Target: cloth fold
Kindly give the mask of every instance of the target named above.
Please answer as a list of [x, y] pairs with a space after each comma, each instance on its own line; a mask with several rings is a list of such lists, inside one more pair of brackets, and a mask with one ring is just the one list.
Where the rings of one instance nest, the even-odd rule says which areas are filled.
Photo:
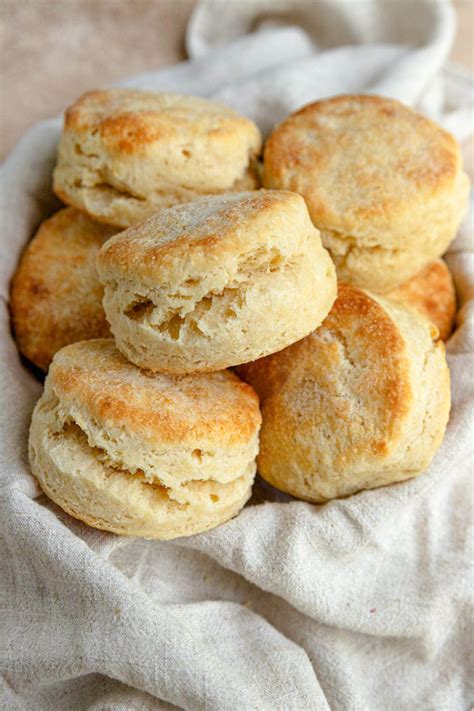
[[[0, 465], [0, 625], [1, 708], [39, 711], [154, 709], [278, 710], [467, 709], [473, 696], [469, 681], [470, 641], [472, 637], [472, 491], [474, 384], [474, 259], [472, 209], [448, 255], [461, 303], [457, 329], [447, 346], [452, 378], [453, 407], [445, 441], [429, 470], [420, 478], [318, 506], [292, 500], [257, 480], [253, 500], [236, 519], [208, 533], [167, 543], [128, 539], [93, 530], [67, 516], [42, 495], [29, 472], [26, 445], [30, 414], [42, 387], [20, 361], [9, 329], [8, 284], [21, 251], [41, 220], [59, 206], [51, 192], [51, 174], [61, 122], [54, 118], [35, 127], [24, 137], [2, 167], [0, 179], [1, 319], [2, 461]], [[453, 10], [445, 0], [242, 0], [200, 0], [188, 25], [187, 42], [190, 61], [157, 73], [148, 73], [125, 81], [122, 85], [197, 94], [220, 99], [257, 121], [264, 132], [293, 110], [316, 98], [342, 92], [372, 92], [394, 96], [437, 119], [463, 141], [472, 129], [472, 76], [445, 65], [454, 31]]]

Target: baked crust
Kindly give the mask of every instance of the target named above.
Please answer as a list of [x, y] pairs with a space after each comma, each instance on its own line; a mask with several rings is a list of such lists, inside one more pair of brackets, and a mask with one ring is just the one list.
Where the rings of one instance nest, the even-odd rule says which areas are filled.
[[463, 170], [461, 152], [455, 139], [438, 125], [395, 100], [376, 96], [346, 95], [315, 102], [294, 113], [276, 127], [265, 144], [263, 187], [296, 191], [305, 198], [312, 220], [321, 232], [323, 243], [331, 252], [340, 279], [383, 293], [412, 277], [428, 263], [443, 254], [454, 237], [467, 205], [469, 181]]
[[197, 97], [128, 89], [87, 92], [66, 111], [64, 128], [58, 149], [58, 160], [54, 174], [54, 190], [61, 199], [85, 211], [98, 220], [121, 227], [126, 227], [144, 220], [158, 210], [178, 203], [192, 201], [204, 195], [258, 187], [259, 181], [255, 161], [261, 149], [261, 134], [253, 122], [221, 104]]
[[320, 502], [410, 478], [422, 472], [428, 465], [442, 440], [449, 414], [450, 400], [449, 375], [442, 342], [433, 342], [438, 332], [426, 319], [399, 304], [340, 283], [338, 297], [330, 313], [321, 326], [309, 336], [281, 352], [237, 368], [239, 375], [253, 386], [261, 399], [263, 421], [258, 468], [261, 475], [274, 486], [299, 498]]
[[162, 211], [140, 225], [133, 227], [108, 241], [100, 251], [97, 261], [99, 276], [104, 286], [104, 305], [118, 348], [136, 365], [154, 370], [181, 373], [223, 369], [278, 350], [303, 337], [320, 324], [328, 312], [336, 296], [336, 280], [334, 267], [310, 219], [303, 198], [293, 193], [278, 191], [256, 191], [210, 198]]
[[444, 342], [448, 339], [452, 331], [456, 317], [457, 303], [456, 293], [452, 276], [447, 264], [441, 259], [431, 263], [416, 275], [399, 287], [387, 293], [387, 297], [414, 308], [428, 318], [439, 329], [439, 336]]
[[202, 439], [214, 446], [247, 445], [260, 423], [257, 397], [251, 388], [228, 370], [204, 374], [172, 376], [161, 373], [154, 374], [138, 369], [122, 356], [111, 339], [96, 339], [73, 344], [63, 349], [57, 354], [50, 369], [49, 380], [51, 386], [66, 408], [86, 409], [88, 417], [99, 427], [120, 427], [126, 434], [145, 437], [148, 441], [158, 444], [194, 444]]
[[209, 529], [235, 515], [249, 498], [256, 469], [255, 458], [258, 451], [258, 432], [261, 420], [256, 393], [234, 374], [226, 371], [205, 375], [174, 377], [140, 371], [123, 358], [109, 338], [72, 344], [56, 354], [45, 382], [45, 389], [33, 412], [29, 443], [29, 454], [32, 470], [44, 492], [70, 514], [92, 526], [122, 534], [165, 539]]
[[11, 283], [10, 304], [15, 337], [21, 353], [29, 360], [43, 370], [47, 369], [55, 353], [64, 346], [79, 340], [110, 336], [110, 331], [102, 305], [103, 288], [99, 282], [95, 266], [95, 259], [100, 248], [107, 239], [115, 233], [115, 229], [94, 222], [78, 211], [70, 207], [61, 210], [43, 222], [24, 252]]

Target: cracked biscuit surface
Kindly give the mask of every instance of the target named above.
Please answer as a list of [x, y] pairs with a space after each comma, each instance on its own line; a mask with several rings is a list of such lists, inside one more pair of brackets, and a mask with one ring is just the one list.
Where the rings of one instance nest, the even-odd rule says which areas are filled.
[[142, 221], [160, 209], [179, 203], [188, 202], [208, 194], [254, 189], [259, 183], [256, 160], [261, 148], [261, 137], [258, 127], [251, 121], [224, 105], [197, 97], [128, 89], [113, 89], [87, 92], [66, 111], [64, 126], [58, 149], [58, 158], [53, 181], [55, 192], [62, 200], [82, 210], [97, 220], [124, 228]]
[[298, 498], [320, 503], [336, 498], [414, 477], [426, 469], [442, 441], [449, 415], [450, 401], [449, 373], [443, 343], [434, 341], [438, 332], [425, 318], [395, 302], [340, 283], [338, 297], [330, 313], [321, 326], [309, 336], [279, 353], [239, 367], [237, 371], [244, 380], [253, 385], [260, 398], [263, 422], [261, 431], [258, 471], [270, 484]]
[[104, 286], [104, 307], [117, 345], [127, 358], [140, 367], [176, 373], [217, 370], [255, 359], [281, 349], [308, 334], [322, 322], [334, 301], [337, 289], [334, 266], [310, 219], [303, 199], [296, 194], [283, 191], [256, 191], [247, 193], [214, 197], [162, 211], [145, 222], [114, 237], [103, 246], [97, 260], [99, 276]]
[[235, 515], [249, 498], [256, 468], [255, 461], [258, 449], [258, 432], [261, 420], [257, 397], [253, 389], [228, 370], [205, 375], [171, 376], [141, 371], [124, 359], [110, 339], [97, 339], [68, 346], [56, 354], [46, 379], [44, 392], [34, 410], [30, 432], [29, 454], [32, 471], [44, 492], [68, 513], [92, 526], [124, 535], [165, 539], [188, 535], [214, 527]]
[[429, 263], [443, 254], [454, 237], [467, 205], [469, 180], [463, 169], [460, 149], [454, 138], [436, 124], [394, 100], [376, 96], [337, 96], [311, 104], [293, 114], [277, 126], [267, 141], [264, 152], [264, 187], [296, 191], [305, 198], [312, 220], [321, 232], [323, 243], [330, 251], [340, 279], [380, 293], [389, 291], [413, 276]]
[[69, 207], [59, 211], [42, 223], [36, 234], [23, 253], [11, 284], [10, 303], [14, 333], [21, 353], [39, 368], [46, 370], [56, 352], [66, 345], [80, 340], [110, 336], [110, 331], [102, 305], [103, 290], [96, 272], [95, 259], [102, 244], [117, 231], [113, 228], [93, 221], [75, 209]]

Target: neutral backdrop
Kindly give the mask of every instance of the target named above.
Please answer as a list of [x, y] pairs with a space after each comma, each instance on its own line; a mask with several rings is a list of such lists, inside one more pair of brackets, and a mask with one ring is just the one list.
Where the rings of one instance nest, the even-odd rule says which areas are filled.
[[[184, 30], [195, 0], [0, 0], [0, 125], [1, 131], [0, 160], [30, 126], [37, 121], [57, 114], [85, 90], [103, 86], [135, 73], [153, 70], [185, 59]], [[474, 0], [455, 0], [458, 19], [457, 39], [452, 53], [452, 59], [474, 71], [473, 31], [474, 23]]]

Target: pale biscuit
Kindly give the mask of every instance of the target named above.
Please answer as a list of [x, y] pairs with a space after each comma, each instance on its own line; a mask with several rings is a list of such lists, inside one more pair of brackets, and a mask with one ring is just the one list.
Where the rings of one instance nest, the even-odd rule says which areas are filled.
[[454, 237], [467, 205], [469, 180], [463, 169], [460, 148], [453, 137], [434, 123], [394, 100], [375, 96], [337, 96], [311, 104], [290, 116], [273, 131], [265, 146], [263, 183], [265, 187], [292, 190], [305, 197], [312, 220], [321, 232], [323, 244], [330, 250], [340, 279], [380, 293], [389, 291], [421, 271], [427, 264], [442, 255]]
[[315, 502], [321, 502], [414, 477], [426, 469], [442, 441], [449, 415], [450, 401], [449, 371], [446, 363], [444, 345], [441, 341], [434, 342], [438, 332], [427, 319], [395, 302], [371, 295], [354, 287], [340, 284], [338, 298], [322, 326], [306, 338], [279, 353], [238, 368], [239, 375], [254, 386], [261, 400], [263, 422], [260, 437], [259, 472], [270, 484], [296, 497]]
[[54, 190], [62, 200], [86, 212], [95, 219], [120, 227], [127, 227], [142, 221], [160, 209], [179, 203], [188, 202], [208, 194], [252, 189], [258, 186], [256, 158], [261, 148], [261, 136], [256, 124], [226, 106], [199, 97], [126, 89], [87, 92], [66, 111], [64, 127], [58, 149], [58, 159], [54, 174]]
[[261, 420], [257, 397], [252, 389], [227, 370], [210, 374], [177, 377], [140, 371], [121, 356], [112, 340], [100, 339], [73, 344], [57, 353], [50, 367], [43, 394], [34, 410], [30, 432], [29, 453], [32, 471], [45, 493], [68, 513], [92, 526], [124, 535], [165, 539], [188, 535], [214, 527], [235, 515], [249, 498], [256, 468], [255, 459], [258, 449], [258, 432]]
[[387, 293], [386, 297], [391, 298], [415, 309], [424, 315], [438, 328], [441, 340], [447, 340], [451, 333], [454, 325], [457, 307], [456, 293], [452, 276], [447, 264], [441, 259], [431, 263], [416, 275], [399, 287]]
[[104, 286], [104, 307], [118, 347], [129, 360], [141, 367], [175, 373], [219, 370], [274, 352], [305, 336], [321, 323], [335, 299], [337, 287], [334, 267], [310, 219], [303, 199], [296, 194], [279, 191], [255, 191], [248, 193], [214, 197], [162, 211], [142, 224], [115, 236], [102, 247], [97, 260], [99, 276]]
[[79, 340], [109, 336], [110, 332], [102, 305], [103, 290], [98, 278], [95, 266], [95, 259], [102, 244], [117, 231], [113, 228], [94, 222], [73, 208], [64, 208], [43, 222], [35, 236], [25, 249], [11, 285], [10, 303], [14, 332], [20, 352], [39, 368], [46, 370], [56, 352], [64, 346]]

